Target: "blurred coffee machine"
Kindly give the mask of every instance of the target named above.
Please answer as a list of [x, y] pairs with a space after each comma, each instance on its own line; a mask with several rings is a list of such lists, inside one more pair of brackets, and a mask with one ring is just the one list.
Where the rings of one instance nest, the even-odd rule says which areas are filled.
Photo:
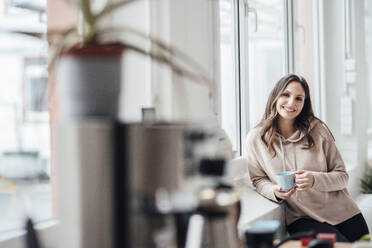
[[237, 194], [232, 187], [221, 180], [224, 174], [226, 161], [224, 159], [202, 159], [199, 166], [201, 180], [206, 179], [209, 184], [201, 183], [198, 194], [198, 206], [194, 213], [190, 219], [186, 243], [186, 248], [207, 247], [219, 248], [220, 247], [232, 247], [230, 248], [244, 247], [238, 236], [237, 226], [240, 213], [240, 200]]
[[[237, 233], [237, 222], [239, 215], [239, 199], [231, 187], [222, 184], [221, 178], [224, 174], [225, 160], [218, 157], [216, 138], [212, 129], [202, 128], [185, 124], [167, 123], [127, 124], [117, 123], [115, 129], [114, 204], [114, 213], [115, 247], [136, 247], [200, 247], [239, 247], [240, 242]], [[194, 221], [199, 218], [203, 223]], [[196, 242], [200, 246], [192, 246]]]
[[162, 230], [167, 229], [172, 230], [168, 226], [171, 218], [157, 211], [155, 201], [156, 191], [160, 188], [169, 191], [176, 190], [182, 188], [185, 182], [183, 174], [184, 162], [184, 148], [183, 135], [185, 126], [181, 124], [162, 124], [158, 123], [150, 124], [129, 124], [117, 123], [114, 131], [115, 139], [114, 194], [114, 213], [115, 247], [156, 247], [156, 234]]

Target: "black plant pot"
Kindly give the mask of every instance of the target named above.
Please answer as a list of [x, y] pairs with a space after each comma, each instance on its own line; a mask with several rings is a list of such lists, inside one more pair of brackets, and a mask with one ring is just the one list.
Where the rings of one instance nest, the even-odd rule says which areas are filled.
[[118, 114], [121, 79], [122, 54], [125, 47], [116, 44], [100, 45], [96, 45], [91, 45], [70, 49], [67, 53], [62, 56], [58, 66], [58, 85], [62, 98], [61, 106], [62, 106], [62, 115], [68, 119], [80, 119], [90, 117], [116, 119]]

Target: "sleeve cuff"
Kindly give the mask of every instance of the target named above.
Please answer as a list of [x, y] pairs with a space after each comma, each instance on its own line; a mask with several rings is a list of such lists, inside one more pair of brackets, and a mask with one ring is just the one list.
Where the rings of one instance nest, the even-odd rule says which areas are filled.
[[271, 200], [277, 203], [281, 203], [285, 201], [282, 199], [279, 200], [276, 196], [274, 192], [274, 185], [271, 185], [271, 194], [272, 194], [270, 198], [270, 200]]

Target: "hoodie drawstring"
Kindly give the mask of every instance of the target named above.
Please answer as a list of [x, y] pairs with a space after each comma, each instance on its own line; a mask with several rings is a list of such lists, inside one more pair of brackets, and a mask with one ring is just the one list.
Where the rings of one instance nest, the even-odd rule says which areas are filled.
[[284, 148], [282, 142], [282, 137], [279, 137], [280, 145], [280, 147], [282, 155], [282, 170], [284, 173], [285, 169], [285, 153]]

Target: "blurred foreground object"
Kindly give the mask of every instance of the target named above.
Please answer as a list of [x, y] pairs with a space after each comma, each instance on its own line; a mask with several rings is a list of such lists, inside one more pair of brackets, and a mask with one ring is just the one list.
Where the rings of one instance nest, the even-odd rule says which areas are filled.
[[275, 233], [277, 232], [280, 226], [280, 222], [275, 220], [270, 220], [266, 221], [259, 221], [255, 223], [251, 226], [246, 227], [244, 232], [246, 245], [249, 248], [269, 248], [273, 247], [273, 242]]
[[26, 225], [26, 247], [29, 248], [41, 248], [41, 246], [35, 230], [33, 227], [33, 223], [31, 219], [32, 218], [27, 218]]

